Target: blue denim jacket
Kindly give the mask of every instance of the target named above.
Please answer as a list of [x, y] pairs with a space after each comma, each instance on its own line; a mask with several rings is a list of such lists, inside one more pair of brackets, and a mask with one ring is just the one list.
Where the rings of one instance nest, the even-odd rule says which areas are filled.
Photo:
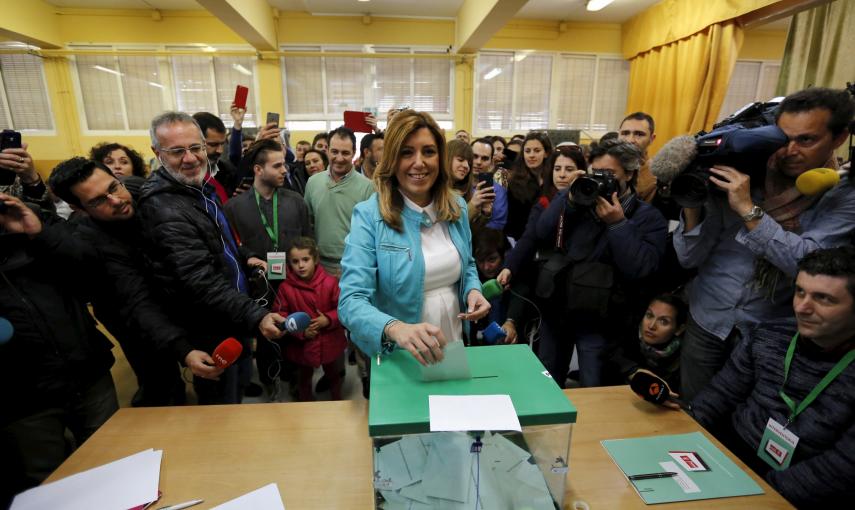
[[[341, 263], [343, 272], [340, 281], [339, 320], [350, 331], [352, 341], [367, 355], [372, 356], [380, 351], [383, 329], [388, 322], [394, 319], [413, 324], [421, 322], [424, 290], [425, 265], [421, 247], [421, 225], [425, 216], [405, 206], [402, 212], [403, 232], [395, 231], [384, 222], [379, 210], [377, 193], [353, 209], [350, 232], [345, 241], [345, 248]], [[461, 259], [461, 272], [458, 283], [461, 312], [466, 310], [466, 297], [471, 290], [482, 290], [471, 248], [471, 235], [465, 201], [457, 196], [462, 216], [456, 221], [448, 224], [448, 231]]]

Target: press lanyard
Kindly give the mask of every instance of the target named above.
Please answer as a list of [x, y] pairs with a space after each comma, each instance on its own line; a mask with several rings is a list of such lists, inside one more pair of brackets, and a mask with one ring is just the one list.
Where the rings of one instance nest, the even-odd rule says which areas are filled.
[[261, 208], [260, 201], [260, 195], [256, 189], [255, 194], [256, 201], [261, 218], [262, 223], [269, 237], [274, 245], [274, 251], [279, 251], [279, 241], [278, 218], [278, 193], [274, 191], [273, 198], [273, 228], [271, 228], [264, 213]]
[[855, 349], [851, 350], [837, 362], [834, 366], [800, 403], [796, 404], [784, 391], [788, 376], [789, 370], [799, 335], [797, 332], [793, 337], [787, 351], [784, 364], [784, 381], [779, 392], [780, 396], [791, 411], [787, 421], [787, 425], [793, 422], [797, 416], [813, 402], [817, 397], [836, 377], [842, 373], [855, 358]]

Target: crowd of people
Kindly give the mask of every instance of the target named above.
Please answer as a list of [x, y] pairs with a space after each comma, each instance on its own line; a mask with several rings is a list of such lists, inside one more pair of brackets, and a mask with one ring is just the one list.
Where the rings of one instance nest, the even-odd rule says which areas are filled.
[[[255, 363], [265, 393], [274, 401], [282, 384], [305, 402], [327, 389], [340, 400], [349, 350], [368, 399], [371, 359], [404, 348], [421, 364], [439, 363], [451, 342], [486, 348], [495, 343], [529, 343], [559, 387], [625, 384], [643, 371], [662, 379], [691, 414], [796, 505], [812, 506], [852, 495], [855, 474], [855, 280], [855, 192], [850, 177], [814, 196], [799, 193], [795, 179], [813, 168], [838, 168], [834, 152], [849, 137], [855, 102], [846, 91], [812, 88], [789, 95], [778, 107], [775, 122], [788, 140], [760, 170], [717, 165], [710, 168], [711, 195], [701, 207], [678, 207], [651, 172], [648, 150], [656, 135], [653, 117], [640, 111], [625, 117], [617, 131], [587, 145], [552, 141], [544, 132], [477, 138], [462, 130], [447, 135], [428, 114], [407, 109], [389, 111], [387, 127], [360, 138], [343, 126], [292, 146], [276, 124], [263, 125], [252, 138], [242, 130], [244, 110], [233, 106], [231, 129], [212, 113], [167, 112], [151, 120], [152, 170], [137, 151], [117, 143], [99, 143], [87, 156], [62, 161], [43, 182], [25, 145], [0, 152], [0, 170], [12, 178], [0, 190], [0, 317], [12, 326], [0, 343], [0, 386], [6, 405], [0, 426], [5, 484], [0, 506], [18, 491], [40, 482], [119, 408], [110, 371], [112, 343], [96, 328], [95, 317], [119, 343], [139, 383], [133, 406], [185, 405], [185, 375], [191, 375], [198, 404], [238, 404], [249, 389]], [[211, 356], [225, 338], [235, 338], [244, 348], [236, 362], [222, 369]], [[785, 430], [798, 437], [789, 455], [776, 456], [767, 445]], [[301, 311], [310, 317], [305, 329], [286, 333], [286, 318]], [[481, 286], [496, 285], [504, 292], [486, 297]], [[311, 377], [320, 366], [324, 375], [315, 389]], [[574, 350], [579, 370], [570, 370]]]

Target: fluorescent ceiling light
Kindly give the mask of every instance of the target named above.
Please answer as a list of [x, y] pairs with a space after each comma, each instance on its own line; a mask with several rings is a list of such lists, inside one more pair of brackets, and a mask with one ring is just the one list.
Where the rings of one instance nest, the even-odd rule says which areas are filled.
[[493, 68], [492, 70], [487, 73], [484, 77], [484, 80], [491, 80], [503, 72], [500, 68]]
[[123, 76], [123, 73], [119, 72], [115, 70], [111, 69], [98, 65], [94, 65], [93, 68], [98, 70], [119, 76]]
[[216, 48], [209, 46], [205, 46], [201, 49], [205, 52], [216, 52], [217, 50]]
[[587, 2], [586, 9], [592, 12], [598, 11], [604, 8], [613, 2], [615, 0], [590, 0]]
[[165, 88], [164, 85], [157, 83], [149, 81], [150, 82], [146, 82], [150, 85], [158, 88], [163, 89]]
[[231, 67], [240, 73], [249, 76], [253, 75], [251, 74], [253, 73], [240, 64], [236, 63], [233, 63]]
[[516, 62], [520, 62], [528, 57], [534, 51], [530, 50], [524, 50], [522, 51], [517, 53], [514, 57], [514, 61]]

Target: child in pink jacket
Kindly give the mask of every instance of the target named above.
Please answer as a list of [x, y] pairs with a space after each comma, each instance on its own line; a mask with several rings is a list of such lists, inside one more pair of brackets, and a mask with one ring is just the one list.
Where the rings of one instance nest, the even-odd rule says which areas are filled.
[[310, 325], [304, 332], [293, 334], [285, 346], [285, 354], [287, 359], [298, 365], [298, 397], [300, 401], [314, 401], [312, 390], [312, 376], [316, 367], [323, 366], [325, 376], [329, 381], [332, 400], [342, 400], [342, 378], [340, 374], [344, 366], [344, 354], [346, 347], [345, 332], [338, 319], [337, 307], [340, 292], [337, 279], [327, 273], [319, 264], [319, 252], [313, 238], [301, 237], [292, 242], [288, 249], [289, 272], [280, 286], [274, 310], [284, 317], [296, 312], [306, 312], [311, 318]]

